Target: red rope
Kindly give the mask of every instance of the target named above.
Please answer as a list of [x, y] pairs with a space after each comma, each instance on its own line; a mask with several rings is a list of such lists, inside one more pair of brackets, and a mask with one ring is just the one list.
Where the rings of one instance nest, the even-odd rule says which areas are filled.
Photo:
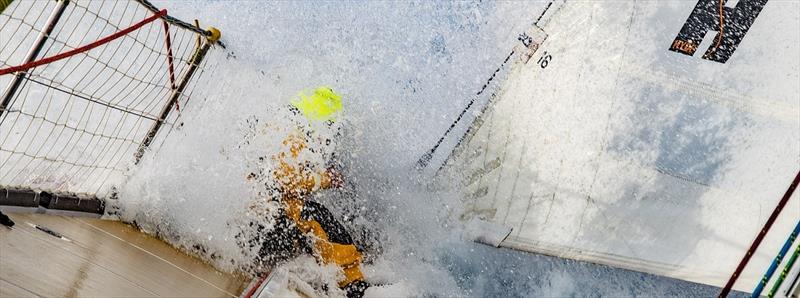
[[0, 69], [0, 75], [4, 75], [20, 71], [24, 71], [35, 67], [54, 62], [60, 60], [88, 51], [106, 43], [110, 42], [120, 37], [140, 28], [145, 25], [153, 21], [166, 15], [168, 10], [162, 9], [158, 13], [139, 22], [125, 29], [89, 44], [69, 51], [28, 63], [3, 69]]
[[741, 261], [723, 289], [720, 293], [718, 297], [721, 298], [727, 297], [734, 284], [765, 236], [766, 234], [773, 224], [793, 193], [800, 183], [800, 172], [799, 170], [796, 176], [772, 213]]
[[250, 289], [246, 294], [242, 295], [243, 298], [252, 298], [252, 297], [261, 285], [263, 284], [267, 277], [258, 277], [258, 279], [257, 281]]
[[[175, 82], [174, 67], [174, 63], [169, 26], [168, 22], [165, 21], [163, 22], [165, 34], [165, 43], [167, 51], [167, 55], [168, 69], [171, 87], [172, 91], [173, 90], [177, 89]], [[179, 113], [180, 111], [179, 101], [176, 101], [176, 109]]]

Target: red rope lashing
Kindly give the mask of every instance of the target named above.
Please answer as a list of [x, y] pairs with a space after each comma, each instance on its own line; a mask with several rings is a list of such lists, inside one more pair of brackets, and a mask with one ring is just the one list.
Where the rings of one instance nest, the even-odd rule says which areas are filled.
[[268, 277], [259, 277], [257, 281], [253, 286], [247, 293], [242, 296], [244, 298], [251, 298], [264, 282], [267, 278]]
[[158, 13], [139, 22], [125, 29], [89, 44], [83, 46], [69, 51], [28, 63], [3, 69], [0, 69], [0, 75], [4, 75], [20, 71], [25, 71], [35, 67], [61, 60], [90, 50], [107, 43], [138, 29], [147, 24], [166, 15], [168, 10], [162, 8]]
[[[163, 23], [165, 35], [165, 43], [167, 51], [168, 73], [169, 71], [170, 85], [172, 90], [177, 89], [175, 82], [173, 53], [172, 49], [170, 33], [169, 29], [169, 25], [165, 20]], [[176, 101], [176, 110], [180, 113], [180, 108], [179, 101]]]

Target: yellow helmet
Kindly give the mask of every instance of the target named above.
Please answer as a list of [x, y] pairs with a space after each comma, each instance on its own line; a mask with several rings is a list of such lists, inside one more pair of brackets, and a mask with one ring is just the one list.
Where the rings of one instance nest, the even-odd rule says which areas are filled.
[[335, 118], [342, 108], [341, 96], [337, 94], [329, 87], [323, 86], [315, 89], [311, 95], [307, 95], [305, 91], [301, 91], [295, 98], [291, 100], [291, 104], [296, 108], [309, 120], [322, 121], [335, 121]]

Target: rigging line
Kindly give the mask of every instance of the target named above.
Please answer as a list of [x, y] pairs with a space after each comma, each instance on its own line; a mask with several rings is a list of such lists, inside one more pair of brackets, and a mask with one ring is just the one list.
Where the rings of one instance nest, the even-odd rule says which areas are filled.
[[764, 225], [747, 251], [724, 287], [718, 296], [718, 298], [722, 298], [727, 297], [733, 286], [752, 256], [753, 256], [766, 234], [772, 226], [794, 192], [800, 182], [800, 172], [799, 170], [794, 179]]
[[715, 47], [714, 50], [715, 51], [718, 49], [721, 44], [722, 39], [724, 34], [724, 0], [719, 0], [719, 37], [717, 38], [717, 42]]
[[[198, 26], [194, 26], [191, 24], [181, 20], [165, 14], [161, 18], [165, 21], [169, 23], [204, 36], [210, 36], [211, 32], [204, 30]], [[154, 13], [158, 13], [159, 9], [153, 4], [146, 0], [136, 0], [136, 2], [140, 3], [147, 9]]]
[[[766, 272], [763, 276], [761, 280], [753, 291], [751, 297], [759, 298], [761, 293], [766, 286], [768, 282], [771, 278], [793, 244], [797, 237], [800, 232], [800, 221], [798, 221], [794, 229], [785, 242], [783, 246], [768, 268]], [[785, 272], [782, 272], [780, 280], [781, 278], [785, 278]], [[774, 291], [770, 291], [770, 298], [774, 293]], [[774, 284], [779, 285], [779, 281]]]
[[84, 46], [59, 54], [36, 61], [17, 66], [1, 69], [0, 70], [0, 75], [3, 75], [25, 70], [60, 60], [88, 51], [101, 45], [105, 44], [140, 28], [145, 25], [166, 14], [166, 9], [163, 9], [158, 13], [139, 22], [123, 30]]
[[139, 117], [148, 119], [153, 121], [157, 121], [157, 119], [153, 117], [149, 116], [145, 114], [139, 114], [132, 111], [127, 110], [114, 105], [96, 100], [89, 97], [85, 96], [57, 87], [43, 83], [31, 78], [25, 79], [43, 86], [57, 90], [70, 95], [101, 105], [126, 113], [134, 115]]
[[164, 21], [163, 25], [165, 36], [165, 42], [167, 53], [167, 58], [169, 74], [170, 84], [171, 89], [176, 89], [174, 69], [172, 45], [170, 34], [169, 26], [168, 22]]
[[719, 27], [719, 32], [717, 36], [715, 46], [709, 51], [709, 55], [715, 53], [720, 46], [723, 38], [724, 32], [724, 1], [726, 0], [720, 0], [718, 1], [718, 5], [719, 11], [718, 9]]
[[790, 258], [787, 262], [783, 269], [770, 290], [767, 295], [768, 298], [773, 298], [780, 287], [784, 281], [788, 273], [800, 255], [800, 245], [794, 251]]
[[[170, 83], [171, 90], [176, 90], [177, 88], [175, 81], [175, 77], [174, 70], [172, 44], [170, 34], [169, 25], [167, 21], [163, 21], [163, 26], [165, 34], [165, 44], [167, 52], [167, 56], [168, 68]], [[176, 110], [180, 113], [180, 106], [179, 101], [176, 101]]]
[[[795, 272], [794, 276], [791, 282], [786, 289], [784, 293], [785, 297], [789, 297], [791, 293], [790, 292], [794, 289], [800, 289], [800, 287], [796, 287], [798, 284], [799, 279], [800, 281], [800, 271], [796, 272]], [[799, 245], [797, 249], [800, 249], [800, 245]]]

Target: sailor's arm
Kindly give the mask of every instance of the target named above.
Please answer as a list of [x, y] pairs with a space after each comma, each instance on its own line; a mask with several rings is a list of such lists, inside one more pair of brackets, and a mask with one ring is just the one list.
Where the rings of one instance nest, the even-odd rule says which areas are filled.
[[324, 171], [318, 173], [319, 180], [319, 188], [321, 189], [338, 188], [342, 186], [343, 182], [343, 175], [339, 171], [332, 167]]

